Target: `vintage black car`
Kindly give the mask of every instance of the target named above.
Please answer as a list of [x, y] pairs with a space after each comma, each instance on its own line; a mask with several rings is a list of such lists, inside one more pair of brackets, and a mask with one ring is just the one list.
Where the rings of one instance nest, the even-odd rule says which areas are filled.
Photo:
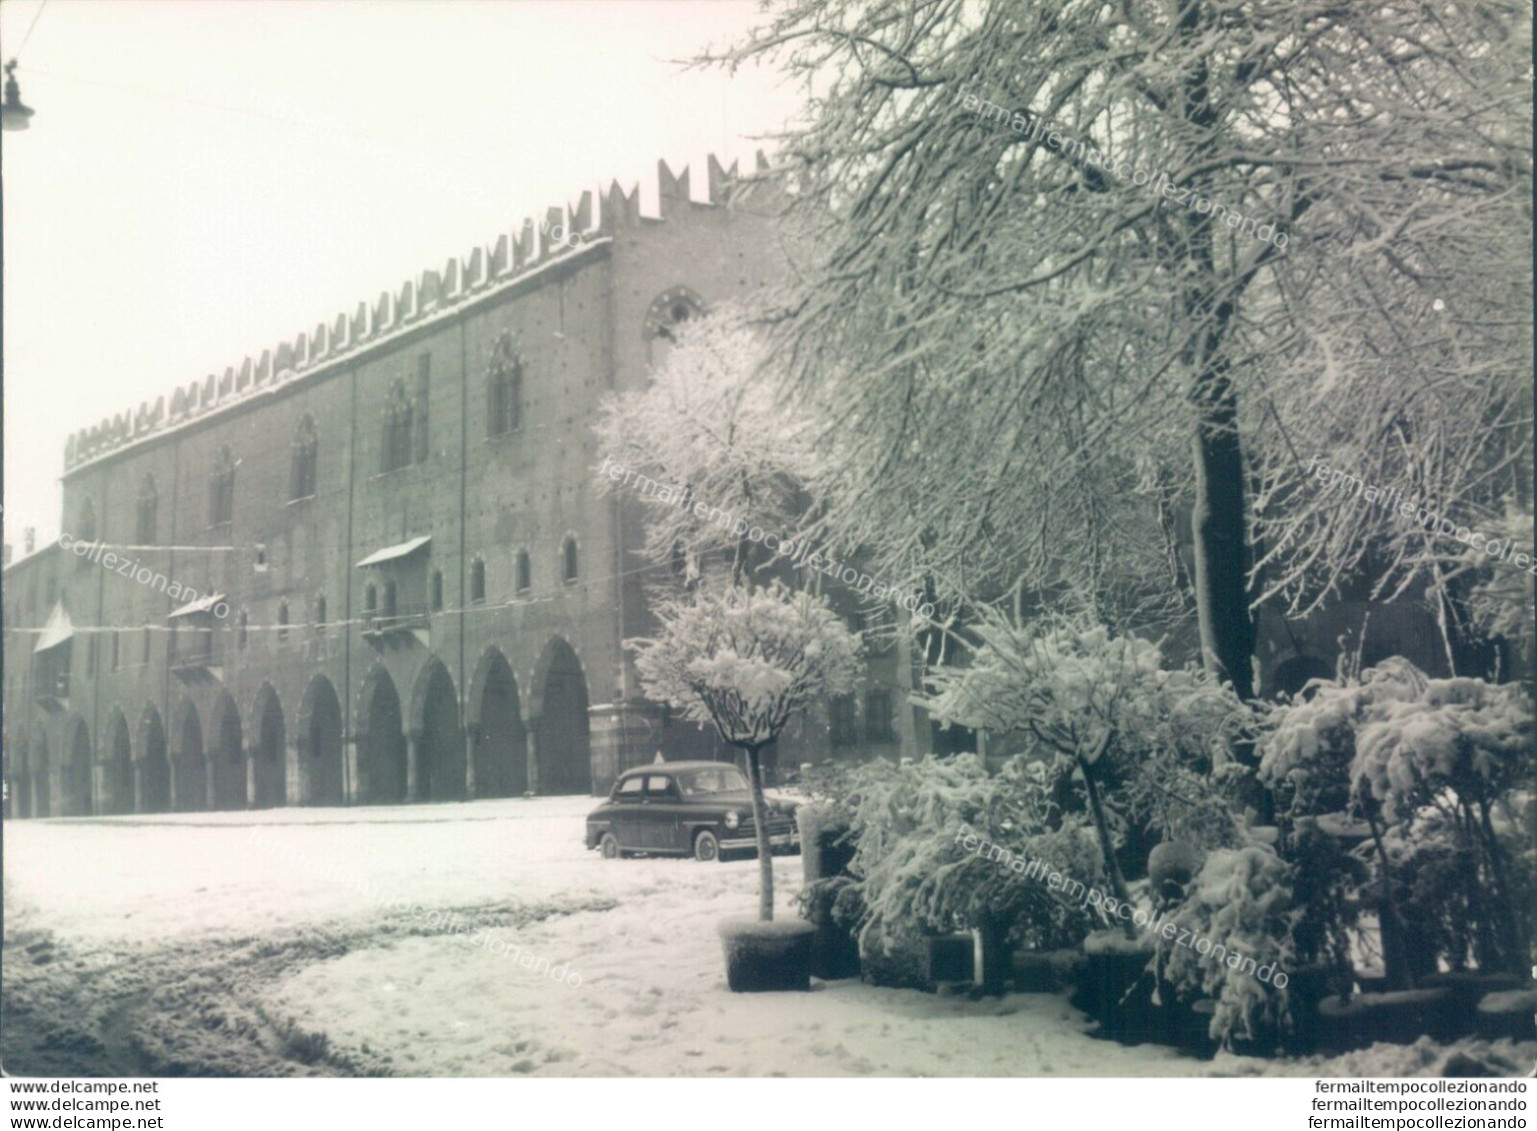
[[[701, 861], [716, 860], [741, 849], [755, 854], [756, 844], [749, 783], [744, 773], [730, 762], [682, 761], [633, 768], [620, 774], [607, 801], [587, 816], [585, 846], [600, 849], [604, 858], [615, 858], [635, 853], [690, 855]], [[769, 800], [768, 825], [772, 851], [799, 851], [799, 837], [792, 803]]]

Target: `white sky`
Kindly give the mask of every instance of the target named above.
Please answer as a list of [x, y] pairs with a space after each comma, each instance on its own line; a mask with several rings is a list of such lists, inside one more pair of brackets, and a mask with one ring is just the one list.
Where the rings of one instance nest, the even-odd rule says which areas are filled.
[[36, 525], [42, 542], [59, 531], [59, 477], [67, 434], [253, 356], [480, 244], [611, 179], [641, 183], [648, 211], [657, 158], [693, 166], [696, 197], [708, 151], [749, 164], [755, 147], [797, 110], [798, 93], [773, 72], [684, 72], [672, 61], [733, 40], [759, 18], [754, 4], [723, 0], [573, 0], [545, 3], [389, 0], [314, 3], [297, 0], [50, 0], [22, 50], [38, 0], [0, 0], [0, 54], [17, 54], [23, 100], [37, 112], [28, 131], [4, 133], [4, 527], [19, 554], [23, 527]]

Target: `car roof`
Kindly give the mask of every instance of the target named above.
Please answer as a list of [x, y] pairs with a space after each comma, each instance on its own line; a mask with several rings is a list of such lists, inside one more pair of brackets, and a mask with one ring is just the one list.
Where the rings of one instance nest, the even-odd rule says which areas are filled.
[[692, 760], [650, 764], [631, 768], [622, 772], [619, 776], [620, 780], [630, 777], [651, 773], [673, 773], [700, 770], [717, 770], [725, 768], [740, 769], [733, 762], [701, 760]]

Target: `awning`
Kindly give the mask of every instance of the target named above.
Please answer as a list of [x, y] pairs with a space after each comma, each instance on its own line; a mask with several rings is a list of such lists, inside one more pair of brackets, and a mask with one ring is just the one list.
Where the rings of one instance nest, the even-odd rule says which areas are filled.
[[362, 568], [380, 565], [406, 557], [427, 546], [431, 541], [431, 536], [421, 536], [405, 542], [379, 550], [357, 563], [356, 568]]
[[169, 614], [167, 619], [176, 619], [210, 612], [219, 604], [225, 600], [225, 594], [214, 594], [188, 603], [176, 609]]
[[72, 620], [60, 601], [56, 601], [34, 649], [34, 654], [45, 652], [71, 639], [73, 635]]

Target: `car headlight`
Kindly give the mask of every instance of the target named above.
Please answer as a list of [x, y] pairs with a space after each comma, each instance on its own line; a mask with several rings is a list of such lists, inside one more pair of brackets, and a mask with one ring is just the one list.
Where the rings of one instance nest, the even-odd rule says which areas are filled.
[[724, 818], [724, 824], [727, 829], [736, 829], [740, 823], [740, 815], [735, 811], [727, 811]]

